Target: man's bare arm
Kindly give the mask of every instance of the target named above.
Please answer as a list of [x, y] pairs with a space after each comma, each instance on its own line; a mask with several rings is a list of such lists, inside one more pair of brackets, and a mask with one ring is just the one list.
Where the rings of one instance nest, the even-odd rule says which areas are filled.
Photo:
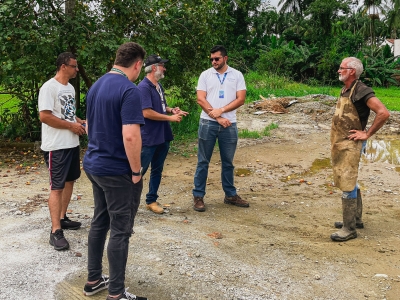
[[180, 122], [182, 118], [182, 116], [177, 114], [169, 115], [161, 114], [150, 108], [146, 108], [148, 109], [143, 109], [143, 115], [145, 118], [157, 121], [163, 121], [176, 122]]
[[245, 102], [246, 94], [246, 90], [241, 90], [236, 92], [236, 99], [231, 102], [223, 107], [217, 108], [212, 108], [210, 107], [208, 112], [209, 116], [213, 118], [217, 118], [221, 116], [223, 114], [221, 113], [232, 111], [243, 105]]
[[[123, 141], [126, 154], [132, 171], [135, 172], [139, 172], [141, 167], [141, 154], [142, 142], [140, 130], [140, 124], [126, 124], [128, 125], [123, 125], [122, 129]], [[132, 180], [135, 184], [140, 180], [140, 176], [132, 176]]]
[[71, 122], [64, 120], [61, 119], [53, 115], [51, 111], [49, 110], [44, 110], [39, 112], [40, 121], [46, 124], [51, 127], [59, 129], [65, 129], [69, 130], [78, 135], [81, 135], [85, 133], [85, 130], [81, 123], [77, 122]]
[[357, 141], [358, 140], [366, 140], [379, 130], [384, 124], [386, 122], [390, 115], [389, 111], [386, 108], [382, 103], [377, 97], [373, 97], [367, 100], [367, 105], [371, 110], [375, 112], [376, 116], [371, 126], [367, 131], [351, 130], [348, 132], [353, 133], [348, 136], [349, 139]]
[[208, 114], [210, 110], [210, 106], [212, 109], [212, 107], [208, 101], [206, 99], [207, 94], [206, 91], [198, 90], [197, 91], [197, 102], [205, 113]]

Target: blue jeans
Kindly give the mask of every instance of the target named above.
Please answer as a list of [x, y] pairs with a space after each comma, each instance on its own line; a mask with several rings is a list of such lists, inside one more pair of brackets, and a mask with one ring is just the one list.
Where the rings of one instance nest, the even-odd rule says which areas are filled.
[[233, 162], [238, 140], [238, 132], [236, 123], [232, 123], [232, 125], [226, 128], [222, 126], [217, 122], [204, 119], [200, 119], [198, 133], [198, 161], [196, 171], [194, 178], [194, 183], [193, 196], [198, 197], [204, 197], [209, 165], [217, 138], [220, 152], [221, 164], [221, 175], [222, 187], [227, 197], [231, 197], [236, 195], [236, 189], [234, 185], [234, 167]]
[[143, 169], [143, 176], [147, 171], [151, 163], [151, 170], [149, 184], [149, 191], [146, 195], [146, 203], [150, 204], [157, 201], [158, 195], [158, 189], [160, 185], [164, 163], [168, 153], [170, 145], [170, 141], [167, 141], [162, 144], [154, 146], [149, 147], [145, 146], [142, 147], [141, 156], [141, 162]]
[[142, 180], [135, 184], [132, 182], [132, 178], [129, 174], [118, 176], [96, 176], [86, 173], [92, 184], [95, 208], [88, 237], [88, 281], [95, 281], [102, 277], [102, 260], [107, 234], [110, 229], [110, 235], [107, 250], [107, 254], [109, 265], [109, 270], [110, 282], [108, 290], [110, 295], [117, 295], [122, 293], [126, 290], [124, 284], [127, 259], [128, 255], [129, 239], [133, 232], [134, 219], [139, 205], [143, 184]]
[[[353, 199], [357, 198], [357, 191], [359, 188], [358, 183], [356, 183], [355, 188], [351, 191], [343, 191], [342, 196], [343, 199]], [[361, 152], [360, 153], [360, 157], [366, 151], [366, 147], [367, 141], [363, 141], [362, 144]]]

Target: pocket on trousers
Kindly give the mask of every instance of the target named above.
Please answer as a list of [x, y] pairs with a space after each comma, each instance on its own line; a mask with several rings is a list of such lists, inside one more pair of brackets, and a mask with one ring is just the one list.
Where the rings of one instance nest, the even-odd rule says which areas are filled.
[[198, 136], [199, 139], [207, 140], [208, 136], [209, 126], [209, 122], [210, 121], [201, 119], [199, 123]]
[[125, 236], [131, 236], [133, 232], [133, 224], [132, 219], [135, 217], [129, 212], [127, 213], [121, 214], [114, 214], [112, 215], [113, 221], [112, 225], [114, 232], [118, 234], [122, 234]]
[[140, 180], [137, 182], [132, 184], [135, 184], [133, 185], [140, 187], [138, 186], [143, 186], [143, 175]]

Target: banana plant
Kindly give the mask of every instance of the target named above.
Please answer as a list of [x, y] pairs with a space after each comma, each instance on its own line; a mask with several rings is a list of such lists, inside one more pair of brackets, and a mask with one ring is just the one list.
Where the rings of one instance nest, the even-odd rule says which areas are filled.
[[365, 53], [359, 52], [357, 57], [361, 59], [364, 65], [364, 71], [362, 77], [366, 83], [372, 86], [378, 86], [387, 87], [390, 85], [399, 85], [398, 77], [400, 78], [400, 56], [392, 56], [388, 57], [383, 54], [388, 51], [383, 49], [389, 47], [387, 44], [385, 47], [374, 50], [368, 50], [363, 52]]

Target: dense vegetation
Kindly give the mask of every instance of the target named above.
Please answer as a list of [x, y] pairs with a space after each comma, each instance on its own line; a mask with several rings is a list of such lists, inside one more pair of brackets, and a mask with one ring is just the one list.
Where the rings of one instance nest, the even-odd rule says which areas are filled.
[[[362, 59], [366, 68], [362, 78], [371, 85], [385, 87], [396, 84], [394, 73], [398, 73], [399, 61], [393, 54], [389, 46], [381, 46], [386, 39], [400, 37], [400, 0], [366, 0], [362, 2], [346, 0], [280, 0], [280, 10], [263, 0], [231, 1], [197, 0], [179, 1], [157, 0], [103, 0], [99, 1], [85, 0], [0, 0], [0, 94], [18, 98], [18, 113], [12, 113], [1, 107], [0, 131], [2, 136], [8, 138], [38, 139], [40, 131], [37, 109], [37, 97], [40, 86], [54, 74], [56, 57], [60, 52], [71, 51], [77, 55], [80, 69], [79, 76], [73, 83], [77, 91], [78, 111], [82, 117], [85, 110], [84, 94], [96, 79], [111, 68], [117, 46], [126, 41], [135, 41], [143, 45], [149, 54], [156, 53], [169, 59], [167, 75], [164, 84], [177, 104], [188, 110], [195, 108], [195, 80], [199, 73], [209, 66], [208, 51], [214, 44], [223, 44], [229, 49], [230, 65], [252, 76], [263, 76], [271, 79], [284, 77], [313, 86], [320, 85], [337, 85], [337, 68], [342, 58], [349, 56], [356, 56]], [[249, 90], [249, 94], [257, 95], [258, 91]]]

